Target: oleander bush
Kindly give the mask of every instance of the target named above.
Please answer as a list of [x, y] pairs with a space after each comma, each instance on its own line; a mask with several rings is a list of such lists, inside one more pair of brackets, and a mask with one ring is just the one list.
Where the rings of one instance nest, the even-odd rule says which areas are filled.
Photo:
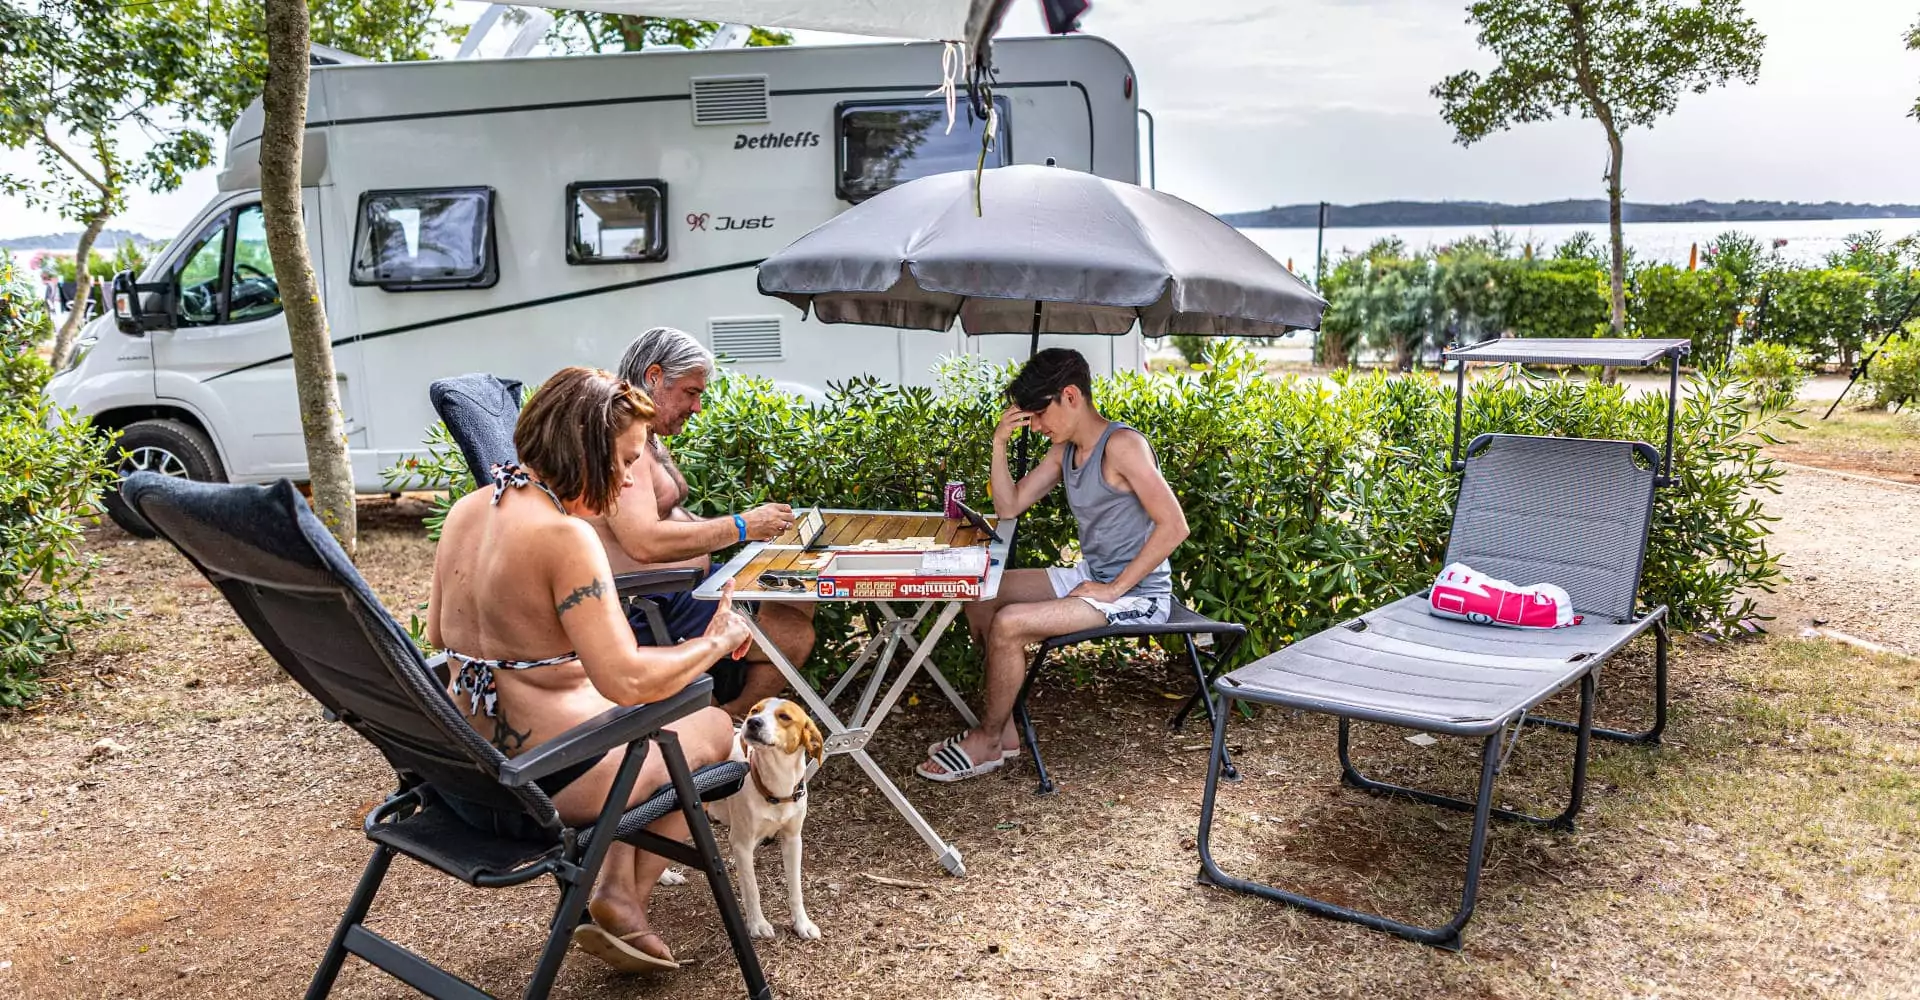
[[1865, 380], [1876, 405], [1883, 407], [1898, 405], [1905, 407], [1920, 399], [1920, 333], [1910, 330], [1905, 336], [1889, 339], [1879, 350], [1867, 368]]
[[[1098, 380], [1094, 397], [1104, 414], [1140, 429], [1154, 445], [1164, 472], [1186, 509], [1193, 534], [1172, 558], [1181, 596], [1203, 614], [1245, 623], [1251, 632], [1242, 656], [1267, 651], [1423, 585], [1440, 568], [1457, 481], [1449, 469], [1452, 386], [1430, 375], [1342, 374], [1330, 380], [1268, 378], [1247, 352], [1215, 344], [1205, 366], [1186, 373], [1121, 373]], [[718, 381], [674, 448], [692, 489], [692, 512], [710, 517], [768, 501], [875, 509], [937, 509], [940, 483], [958, 478], [977, 491], [986, 483], [990, 436], [1010, 369], [954, 358], [940, 367], [941, 391], [859, 380], [831, 388], [827, 404], [807, 405], [763, 380], [735, 375]], [[1770, 588], [1780, 577], [1757, 492], [1772, 490], [1779, 473], [1759, 452], [1761, 432], [1782, 415], [1782, 404], [1727, 372], [1693, 377], [1675, 429], [1674, 487], [1660, 492], [1642, 592], [1643, 605], [1668, 604], [1677, 628], [1717, 631], [1754, 612], [1746, 594]], [[1493, 431], [1664, 440], [1666, 397], [1586, 380], [1543, 379], [1517, 369], [1471, 386], [1465, 409], [1466, 436]], [[1013, 564], [1040, 567], [1062, 559], [1074, 535], [1071, 517], [1057, 491], [1021, 520]], [[815, 670], [842, 665], [852, 623], [844, 606], [822, 609]], [[941, 660], [968, 677], [978, 662], [956, 642], [942, 648]]]
[[[1496, 231], [1437, 248], [1413, 251], [1395, 237], [1334, 259], [1321, 287], [1329, 303], [1316, 344], [1317, 361], [1331, 367], [1348, 367], [1367, 351], [1395, 369], [1406, 370], [1435, 359], [1448, 343], [1468, 344], [1495, 336], [1582, 337], [1607, 335], [1609, 313], [1604, 246], [1584, 232], [1541, 254]], [[1887, 239], [1873, 231], [1854, 234], [1818, 268], [1793, 264], [1744, 233], [1729, 231], [1708, 244], [1699, 268], [1628, 260], [1628, 336], [1689, 339], [1693, 346], [1687, 364], [1700, 369], [1727, 365], [1739, 343], [1773, 343], [1802, 353], [1806, 364], [1852, 365], [1863, 346], [1920, 313], [1920, 238]]]
[[84, 525], [98, 513], [99, 497], [114, 481], [110, 437], [95, 434], [87, 420], [53, 406], [41, 393], [52, 372], [36, 350], [51, 332], [37, 283], [12, 257], [0, 251], [0, 706], [18, 706], [37, 692], [39, 679], [51, 658], [70, 649], [73, 631], [114, 616], [114, 609], [89, 606], [82, 597], [95, 562], [78, 548]]
[[[1268, 651], [1426, 584], [1443, 556], [1458, 477], [1450, 472], [1452, 383], [1429, 374], [1339, 373], [1329, 380], [1267, 377], [1250, 352], [1215, 342], [1201, 367], [1181, 373], [1120, 373], [1097, 380], [1095, 402], [1107, 416], [1137, 427], [1154, 445], [1163, 471], [1186, 509], [1192, 534], [1172, 558], [1180, 596], [1203, 614], [1244, 623], [1251, 632], [1241, 657]], [[766, 379], [727, 373], [711, 384], [703, 410], [671, 444], [691, 489], [687, 507], [698, 516], [719, 516], [766, 502], [868, 509], [937, 510], [944, 481], [962, 480], [984, 509], [991, 435], [1012, 368], [956, 357], [937, 368], [939, 388], [903, 387], [863, 378], [831, 386], [826, 403], [812, 404], [777, 389]], [[1779, 473], [1759, 452], [1762, 435], [1783, 413], [1786, 400], [1724, 370], [1692, 377], [1675, 430], [1674, 487], [1660, 491], [1645, 573], [1641, 603], [1669, 605], [1676, 628], [1719, 632], [1754, 612], [1748, 595], [1781, 579], [1757, 492], [1772, 490]], [[1465, 436], [1491, 431], [1664, 441], [1666, 396], [1582, 379], [1548, 379], [1515, 368], [1472, 384], [1464, 410]], [[1043, 567], [1070, 556], [1075, 526], [1058, 490], [1021, 519], [1012, 564]], [[828, 604], [815, 620], [821, 638], [807, 670], [831, 674], [847, 663], [860, 606]], [[407, 471], [416, 487], [433, 477], [467, 484], [464, 467], [437, 428], [427, 456]], [[938, 659], [957, 681], [977, 676], [978, 659], [958, 637], [942, 645]]]
[[1783, 405], [1792, 406], [1809, 376], [1809, 356], [1804, 352], [1778, 343], [1754, 342], [1742, 346], [1735, 351], [1731, 363], [1733, 375], [1748, 381], [1757, 393], [1771, 393], [1781, 397]]

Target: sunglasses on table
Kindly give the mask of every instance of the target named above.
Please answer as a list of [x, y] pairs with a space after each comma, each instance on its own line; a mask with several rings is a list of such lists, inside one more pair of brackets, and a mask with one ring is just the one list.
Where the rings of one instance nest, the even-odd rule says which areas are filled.
[[773, 571], [767, 571], [759, 575], [757, 582], [762, 590], [770, 592], [802, 593], [813, 589], [815, 577]]

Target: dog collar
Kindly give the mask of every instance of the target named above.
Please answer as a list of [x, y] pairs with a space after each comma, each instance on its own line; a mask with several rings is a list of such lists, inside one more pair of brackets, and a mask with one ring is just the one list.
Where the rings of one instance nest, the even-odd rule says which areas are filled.
[[804, 778], [796, 785], [791, 795], [783, 797], [774, 795], [763, 782], [755, 766], [755, 756], [750, 753], [748, 762], [749, 776], [757, 792], [770, 804], [776, 805], [797, 802], [805, 797], [806, 787]]

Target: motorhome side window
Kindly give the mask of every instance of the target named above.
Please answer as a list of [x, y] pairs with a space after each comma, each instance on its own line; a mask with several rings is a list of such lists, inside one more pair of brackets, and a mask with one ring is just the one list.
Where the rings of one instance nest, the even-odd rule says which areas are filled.
[[236, 217], [228, 305], [228, 322], [243, 322], [268, 318], [279, 314], [283, 310], [273, 264], [266, 243], [263, 212], [260, 206], [254, 205], [240, 210]]
[[568, 218], [567, 261], [571, 264], [628, 263], [666, 260], [666, 183], [659, 180], [580, 182], [569, 185], [566, 194]]
[[[962, 107], [949, 134], [946, 104], [942, 99], [879, 102], [845, 102], [837, 108], [838, 158], [838, 195], [844, 200], [858, 203], [902, 183], [932, 174], [974, 168], [979, 162], [984, 120], [970, 120]], [[994, 149], [987, 154], [986, 167], [997, 167], [1011, 162], [1008, 108], [1006, 99], [997, 99], [998, 125]]]
[[361, 195], [350, 278], [351, 284], [377, 286], [388, 291], [411, 291], [483, 288], [494, 286], [498, 278], [492, 221], [493, 189], [486, 187], [370, 191]]
[[204, 231], [195, 244], [183, 257], [177, 279], [179, 289], [178, 324], [184, 327], [217, 325], [220, 321], [223, 292], [222, 281], [227, 228], [227, 220], [224, 213], [219, 221]]
[[262, 208], [251, 204], [232, 214], [226, 212], [204, 229], [181, 260], [177, 276], [179, 291], [177, 324], [184, 327], [207, 326], [265, 319], [279, 314], [282, 308], [273, 265], [266, 246]]

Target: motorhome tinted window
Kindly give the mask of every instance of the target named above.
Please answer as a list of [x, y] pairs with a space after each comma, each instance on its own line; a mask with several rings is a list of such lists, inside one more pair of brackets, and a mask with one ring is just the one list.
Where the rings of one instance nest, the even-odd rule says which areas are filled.
[[[839, 195], [846, 201], [859, 202], [912, 179], [943, 172], [972, 169], [979, 163], [984, 120], [970, 120], [962, 107], [949, 134], [946, 103], [938, 100], [879, 103], [859, 102], [839, 106]], [[986, 167], [998, 167], [1010, 162], [1007, 103], [1000, 99], [996, 143], [986, 157]]]
[[274, 274], [273, 264], [267, 247], [262, 210], [258, 205], [241, 210], [236, 219], [232, 274], [230, 284], [228, 322], [241, 322], [267, 318], [282, 312], [280, 294]]
[[179, 273], [179, 323], [183, 326], [200, 326], [219, 324], [220, 318], [222, 265], [225, 246], [226, 225], [223, 221], [205, 233], [184, 258]]
[[408, 191], [372, 191], [362, 195], [350, 281], [357, 285], [376, 285], [390, 291], [488, 287], [498, 278], [493, 255], [491, 225], [492, 191], [488, 187]]
[[568, 186], [569, 235], [567, 260], [573, 264], [612, 263], [655, 261], [666, 259], [664, 181], [586, 182]]

